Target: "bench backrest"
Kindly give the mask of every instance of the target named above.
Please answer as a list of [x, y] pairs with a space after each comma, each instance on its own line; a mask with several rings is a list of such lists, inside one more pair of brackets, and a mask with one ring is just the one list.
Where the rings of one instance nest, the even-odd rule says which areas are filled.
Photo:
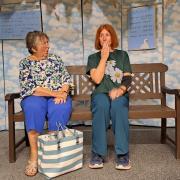
[[[147, 64], [132, 64], [132, 71], [134, 75], [132, 81], [131, 87], [129, 89], [129, 93], [131, 98], [136, 99], [161, 99], [162, 95], [160, 87], [165, 85], [165, 73], [168, 69], [168, 68], [165, 64], [159, 63], [149, 63]], [[76, 100], [89, 100], [92, 92], [95, 86], [88, 76], [86, 74], [86, 66], [82, 65], [78, 66], [67, 66], [68, 71], [72, 76], [75, 87], [72, 93], [73, 95], [73, 99]]]

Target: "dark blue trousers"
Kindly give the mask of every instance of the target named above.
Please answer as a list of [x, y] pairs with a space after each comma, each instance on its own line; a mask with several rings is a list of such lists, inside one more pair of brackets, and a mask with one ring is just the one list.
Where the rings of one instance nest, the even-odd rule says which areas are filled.
[[57, 122], [59, 122], [63, 125], [66, 125], [69, 121], [72, 109], [72, 101], [70, 97], [67, 97], [67, 99], [66, 103], [59, 104], [55, 104], [52, 97], [34, 96], [28, 96], [21, 101], [21, 106], [25, 115], [25, 119], [26, 129], [28, 133], [30, 130], [34, 130], [39, 133], [43, 133], [44, 124], [47, 117], [48, 121], [48, 128], [50, 131], [54, 131], [58, 129], [57, 126]]
[[107, 129], [109, 126], [110, 120], [111, 118], [112, 123], [112, 127], [115, 139], [115, 152], [117, 155], [120, 154], [124, 154], [128, 152], [129, 150], [129, 125], [128, 116], [129, 104], [129, 100], [128, 96], [121, 96], [114, 100], [111, 100], [108, 95], [104, 93], [100, 93], [93, 96], [91, 105], [93, 117], [92, 126], [92, 151], [100, 155], [105, 156], [107, 153]]

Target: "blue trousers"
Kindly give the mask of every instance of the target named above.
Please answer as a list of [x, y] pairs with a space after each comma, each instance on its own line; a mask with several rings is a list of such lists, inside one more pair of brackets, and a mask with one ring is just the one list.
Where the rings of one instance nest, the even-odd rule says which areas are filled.
[[112, 101], [108, 95], [109, 94], [100, 93], [98, 94], [97, 94], [92, 97], [91, 108], [93, 116], [92, 127], [92, 151], [100, 155], [105, 156], [107, 153], [107, 130], [109, 126], [110, 120], [111, 118], [112, 123], [112, 127], [115, 139], [115, 152], [117, 155], [122, 154], [128, 153], [129, 149], [129, 125], [128, 116], [129, 104], [129, 100], [128, 96], [122, 96]]
[[48, 128], [50, 131], [54, 131], [58, 129], [56, 123], [59, 122], [63, 125], [67, 124], [71, 114], [72, 108], [72, 101], [70, 97], [68, 95], [66, 103], [59, 104], [55, 104], [52, 97], [34, 96], [28, 96], [21, 101], [21, 106], [25, 116], [25, 122], [27, 133], [31, 130], [35, 130], [36, 132], [41, 133], [43, 132], [44, 124], [47, 117], [48, 121]]

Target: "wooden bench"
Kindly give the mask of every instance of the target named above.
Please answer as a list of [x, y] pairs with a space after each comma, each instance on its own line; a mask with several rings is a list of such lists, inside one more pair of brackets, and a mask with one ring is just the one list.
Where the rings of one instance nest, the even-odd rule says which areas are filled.
[[[176, 158], [179, 159], [180, 157], [180, 90], [174, 89], [169, 89], [165, 87], [165, 73], [168, 69], [168, 67], [161, 63], [153, 63], [149, 64], [132, 64], [133, 75], [134, 73], [132, 84], [129, 90], [130, 96], [130, 100], [129, 119], [146, 119], [161, 118], [161, 143], [166, 143], [166, 138], [172, 141], [175, 145]], [[85, 73], [86, 66], [68, 66], [67, 68], [69, 72], [72, 76], [74, 82], [75, 88], [72, 92], [73, 106], [73, 110], [71, 118], [72, 121], [77, 120], [92, 120], [92, 115], [90, 109], [90, 94], [94, 88], [94, 84], [93, 84]], [[8, 109], [9, 131], [9, 162], [15, 162], [16, 158], [16, 149], [25, 139], [25, 137], [15, 144], [15, 123], [18, 122], [24, 121], [24, 116], [22, 112], [15, 113], [15, 105], [14, 100], [20, 97], [19, 93], [13, 93], [5, 95], [5, 100], [8, 101]], [[175, 118], [175, 140], [173, 140], [167, 136], [166, 129], [166, 118]], [[175, 108], [173, 109], [166, 105], [166, 94], [174, 95], [175, 99]], [[142, 103], [136, 106], [130, 103], [135, 100], [145, 100], [146, 105], [142, 105]], [[148, 99], [158, 100], [153, 104], [149, 105]]]

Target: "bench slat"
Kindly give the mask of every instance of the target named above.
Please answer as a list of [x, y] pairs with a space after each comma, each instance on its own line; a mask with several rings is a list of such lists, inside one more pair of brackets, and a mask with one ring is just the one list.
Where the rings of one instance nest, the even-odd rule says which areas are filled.
[[135, 73], [148, 72], [146, 73], [151, 72], [166, 72], [168, 70], [168, 66], [164, 64], [160, 63], [149, 63], [145, 64], [132, 64], [132, 71]]
[[176, 117], [176, 111], [173, 109], [166, 106], [156, 105], [132, 105], [131, 107], [130, 105], [129, 112], [129, 118], [132, 119], [143, 119], [160, 118], [171, 118]]
[[[130, 105], [129, 110], [129, 118], [132, 119], [141, 119], [159, 118], [171, 118], [176, 117], [176, 113], [175, 110], [166, 106], [156, 105]], [[90, 107], [82, 106], [77, 106], [73, 107], [73, 112], [71, 118], [71, 120], [92, 120], [92, 115], [90, 109]], [[17, 122], [24, 121], [24, 116], [22, 112], [22, 111], [15, 114], [14, 118]]]

